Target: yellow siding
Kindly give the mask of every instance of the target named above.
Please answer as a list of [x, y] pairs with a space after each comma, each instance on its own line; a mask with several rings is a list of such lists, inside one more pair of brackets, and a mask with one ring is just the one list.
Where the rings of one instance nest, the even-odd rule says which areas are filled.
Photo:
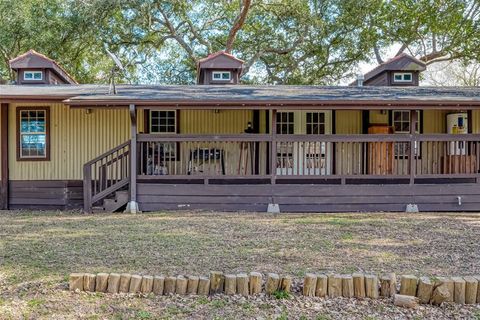
[[252, 121], [253, 111], [249, 110], [220, 110], [216, 112], [213, 110], [180, 110], [180, 133], [187, 134], [238, 134], [243, 133], [246, 128], [249, 121]]
[[362, 134], [362, 112], [355, 110], [337, 110], [335, 116], [336, 121], [335, 126], [336, 130], [336, 134]]
[[423, 133], [425, 134], [442, 133], [446, 133], [446, 115], [449, 111], [441, 110], [425, 110], [423, 113]]
[[388, 124], [389, 122], [388, 115], [388, 111], [372, 110], [370, 110], [369, 115], [369, 121], [370, 125], [377, 124]]
[[[335, 149], [336, 154], [335, 159], [337, 171], [341, 172], [344, 174], [358, 174], [360, 169], [358, 164], [361, 163], [361, 150], [353, 144], [336, 144]], [[362, 112], [354, 110], [340, 110], [336, 111], [335, 120], [336, 134], [362, 134]]]
[[472, 133], [480, 133], [480, 110], [473, 110], [472, 113]]
[[[127, 110], [94, 110], [88, 115], [85, 110], [70, 109], [62, 104], [53, 104], [38, 103], [34, 104], [11, 104], [9, 112], [9, 133], [10, 137], [9, 154], [10, 180], [59, 180], [82, 179], [83, 164], [108, 150], [129, 139], [130, 132], [129, 115]], [[17, 143], [16, 134], [16, 106], [50, 106], [50, 121], [51, 161], [16, 161], [16, 147]]]

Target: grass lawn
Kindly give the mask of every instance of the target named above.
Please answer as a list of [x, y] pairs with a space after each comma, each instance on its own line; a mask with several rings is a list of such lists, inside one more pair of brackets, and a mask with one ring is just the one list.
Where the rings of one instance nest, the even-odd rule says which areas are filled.
[[157, 297], [117, 296], [81, 293], [77, 294], [66, 291], [68, 274], [72, 272], [126, 272], [155, 275], [172, 275], [183, 274], [208, 275], [209, 270], [218, 270], [230, 273], [255, 271], [280, 273], [301, 277], [307, 272], [391, 272], [430, 276], [451, 275], [480, 275], [480, 214], [348, 214], [288, 215], [203, 213], [157, 213], [133, 215], [85, 215], [77, 213], [41, 212], [12, 212], [0, 212], [0, 319], [49, 318], [86, 319], [229, 318], [234, 319], [243, 318], [376, 319], [391, 318], [480, 319], [480, 305], [466, 306], [447, 305], [440, 308], [424, 307], [412, 311], [393, 307], [388, 301], [304, 298], [294, 297], [282, 301], [261, 296], [256, 298], [224, 297]]

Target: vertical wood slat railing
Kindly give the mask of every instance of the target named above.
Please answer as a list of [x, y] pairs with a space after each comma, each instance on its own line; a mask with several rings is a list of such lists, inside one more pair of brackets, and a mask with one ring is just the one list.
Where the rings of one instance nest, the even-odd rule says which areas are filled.
[[105, 198], [129, 184], [130, 170], [129, 164], [130, 162], [130, 141], [127, 141], [84, 164], [83, 171], [84, 178], [83, 181], [84, 205], [84, 212], [91, 213], [94, 205]]
[[[141, 178], [162, 179], [174, 178], [191, 180], [193, 175], [205, 178], [205, 184], [211, 178], [239, 179], [251, 177], [270, 179], [273, 185], [277, 179], [302, 178], [342, 179], [342, 184], [347, 179], [373, 179], [398, 178], [414, 184], [417, 178], [479, 178], [480, 134], [455, 135], [449, 134], [397, 134], [331, 135], [287, 135], [251, 134], [229, 135], [158, 135], [140, 134], [138, 138], [140, 159], [137, 173]], [[258, 158], [259, 168], [253, 168], [253, 158]], [[251, 158], [245, 161], [250, 155], [242, 151], [248, 144]], [[210, 169], [197, 169], [206, 164]]]

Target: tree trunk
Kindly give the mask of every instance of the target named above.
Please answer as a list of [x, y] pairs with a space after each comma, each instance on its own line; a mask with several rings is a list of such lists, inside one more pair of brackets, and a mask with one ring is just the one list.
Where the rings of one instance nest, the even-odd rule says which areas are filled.
[[419, 302], [423, 304], [428, 304], [431, 300], [434, 288], [434, 283], [427, 277], [421, 277], [419, 280], [418, 284], [417, 297], [419, 298]]
[[292, 282], [292, 278], [289, 276], [283, 276], [280, 282], [280, 286], [279, 288], [280, 290], [285, 292], [290, 293], [291, 289]]
[[152, 290], [155, 295], [163, 295], [164, 289], [164, 284], [165, 278], [162, 276], [155, 276], [153, 280], [153, 290]]
[[418, 278], [412, 275], [403, 275], [401, 278], [400, 294], [403, 295], [415, 296], [416, 295], [417, 287]]
[[108, 278], [108, 285], [107, 292], [110, 293], [117, 293], [119, 292], [120, 278], [120, 274], [116, 273], [111, 273]]
[[120, 281], [119, 292], [122, 293], [128, 293], [129, 291], [130, 284], [131, 278], [131, 274], [126, 273], [122, 273], [120, 277]]
[[269, 273], [268, 272], [266, 281], [265, 290], [267, 295], [272, 295], [276, 290], [277, 292], [280, 282], [280, 278], [278, 275], [278, 274], [273, 273]]
[[454, 302], [460, 304], [465, 304], [465, 289], [466, 283], [464, 279], [460, 277], [452, 277], [452, 279], [454, 283]]
[[211, 295], [221, 293], [223, 292], [224, 282], [224, 275], [222, 272], [212, 271], [210, 273], [210, 293]]
[[439, 285], [444, 284], [447, 289], [449, 293], [446, 302], [453, 302], [454, 300], [454, 284], [452, 279], [451, 278], [443, 277], [438, 277], [436, 282], [435, 286]]
[[342, 277], [339, 275], [329, 275], [328, 278], [328, 296], [331, 297], [341, 297], [342, 295]]
[[250, 283], [250, 295], [260, 294], [262, 289], [262, 274], [257, 272], [251, 272], [249, 281]]
[[198, 291], [198, 295], [207, 296], [208, 296], [210, 288], [210, 279], [206, 277], [200, 277], [199, 280]]
[[408, 308], [416, 308], [418, 305], [418, 300], [416, 297], [408, 295], [404, 295], [396, 294], [394, 296], [394, 305], [397, 306]]
[[365, 278], [363, 273], [355, 273], [352, 275], [354, 286], [354, 297], [359, 298], [363, 298], [366, 296], [365, 289]]
[[305, 276], [303, 286], [303, 294], [304, 296], [313, 297], [315, 296], [316, 288], [317, 277], [316, 275], [311, 273], [307, 273]]
[[237, 274], [236, 284], [237, 286], [237, 293], [243, 296], [248, 296], [249, 292], [249, 286], [248, 275], [244, 273], [240, 273], [242, 274]]
[[320, 297], [326, 297], [328, 292], [328, 276], [323, 274], [319, 274], [321, 275], [317, 275], [317, 281], [316, 285], [315, 296]]
[[225, 294], [228, 295], [235, 295], [236, 291], [236, 276], [231, 274], [227, 274], [226, 276], [225, 274]]
[[70, 291], [74, 291], [78, 290], [79, 291], [83, 291], [84, 289], [84, 273], [72, 273], [71, 275], [70, 273], [69, 283], [69, 287]]

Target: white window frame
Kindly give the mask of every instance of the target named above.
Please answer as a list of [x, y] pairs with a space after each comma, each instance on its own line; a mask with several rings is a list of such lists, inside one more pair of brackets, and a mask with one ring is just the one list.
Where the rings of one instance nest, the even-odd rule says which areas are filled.
[[[42, 81], [43, 79], [43, 71], [24, 71], [23, 74], [23, 80], [28, 81]], [[35, 74], [40, 74], [40, 78], [39, 79], [35, 79]], [[31, 74], [31, 78], [27, 78], [27, 74]]]
[[[213, 71], [212, 74], [212, 81], [229, 81], [233, 78], [232, 77], [231, 71]], [[223, 76], [224, 74], [228, 74], [228, 79], [224, 79]], [[215, 76], [216, 75], [220, 75], [220, 79], [216, 79]]]
[[[397, 72], [393, 74], [393, 81], [397, 83], [401, 82], [402, 83], [409, 83], [413, 82], [413, 73], [407, 72], [403, 73], [399, 73]], [[411, 76], [410, 77], [410, 80], [406, 80], [405, 77], [407, 75]], [[397, 76], [400, 75], [401, 77], [401, 79], [399, 80], [396, 79], [396, 75]]]

